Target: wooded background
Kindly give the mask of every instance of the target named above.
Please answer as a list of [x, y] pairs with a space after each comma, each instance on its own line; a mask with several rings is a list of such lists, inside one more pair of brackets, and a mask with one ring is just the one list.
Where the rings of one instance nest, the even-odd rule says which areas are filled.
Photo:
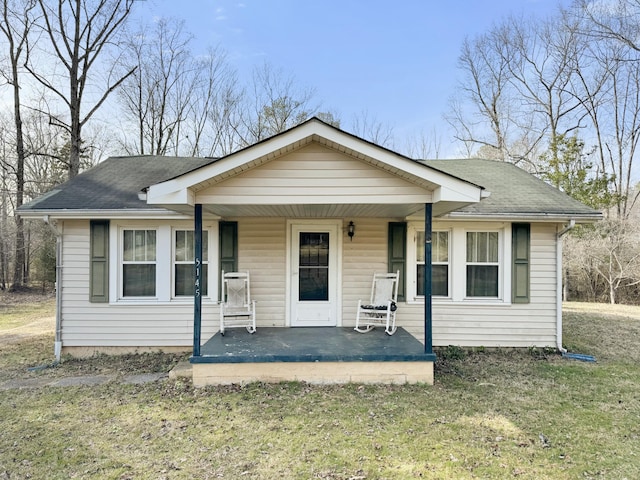
[[[393, 126], [370, 116], [365, 109], [347, 122], [318, 99], [312, 86], [301, 85], [285, 69], [265, 63], [256, 65], [250, 78], [241, 78], [224, 50], [211, 46], [203, 56], [193, 53], [193, 38], [182, 21], [168, 17], [143, 26], [131, 21], [135, 0], [2, 0], [0, 31], [0, 97], [8, 107], [0, 112], [0, 289], [18, 290], [28, 285], [51, 285], [55, 278], [55, 236], [43, 222], [25, 222], [14, 214], [16, 208], [111, 155], [222, 156], [292, 127], [314, 115], [356, 135], [417, 159], [440, 158], [442, 141], [438, 131], [403, 139], [395, 138]], [[640, 221], [637, 204], [640, 193], [636, 157], [640, 129], [640, 0], [576, 0], [571, 6], [545, 18], [503, 17], [489, 31], [466, 39], [460, 47], [458, 88], [442, 121], [451, 127], [462, 157], [490, 158], [515, 164], [604, 214], [604, 221], [574, 229], [564, 237], [565, 299], [640, 304]]]

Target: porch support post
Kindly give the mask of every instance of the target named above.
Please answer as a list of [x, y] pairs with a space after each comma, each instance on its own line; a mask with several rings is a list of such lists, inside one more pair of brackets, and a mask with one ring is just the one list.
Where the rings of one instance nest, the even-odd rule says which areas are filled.
[[425, 345], [425, 353], [429, 354], [433, 354], [432, 327], [432, 203], [425, 203], [425, 245], [424, 252], [425, 256], [424, 267], [424, 323]]
[[194, 296], [194, 320], [193, 343], [193, 357], [200, 357], [201, 329], [201, 308], [202, 304], [201, 289], [202, 267], [202, 255], [203, 251], [202, 244], [202, 205], [197, 203], [194, 207], [194, 244], [195, 252], [194, 265], [195, 273]]

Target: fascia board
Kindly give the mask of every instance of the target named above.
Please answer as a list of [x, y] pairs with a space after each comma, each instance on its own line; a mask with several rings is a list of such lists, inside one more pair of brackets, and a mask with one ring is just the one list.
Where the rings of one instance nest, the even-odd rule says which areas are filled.
[[528, 214], [524, 213], [509, 213], [499, 214], [495, 213], [489, 214], [475, 214], [460, 212], [452, 212], [438, 218], [442, 219], [459, 220], [471, 220], [504, 221], [506, 220], [514, 222], [523, 221], [548, 222], [564, 222], [574, 220], [578, 223], [594, 223], [603, 219], [602, 214], [598, 215], [584, 214], [557, 214], [535, 213]]
[[193, 193], [189, 188], [186, 188], [175, 191], [166, 193], [161, 195], [154, 195], [147, 192], [147, 204], [152, 205], [157, 204], [172, 205], [188, 205], [193, 206], [195, 203], [195, 197]]
[[483, 190], [479, 187], [466, 183], [454, 183], [448, 182], [450, 184], [442, 185], [434, 190], [433, 197], [433, 203], [443, 202], [441, 201], [458, 202], [465, 201], [469, 203], [478, 203], [481, 199]]
[[151, 210], [137, 209], [124, 210], [126, 209], [104, 210], [43, 210], [33, 210], [18, 212], [21, 217], [31, 219], [41, 219], [45, 217], [60, 219], [168, 219], [185, 220], [192, 219], [193, 215], [188, 215], [182, 214], [168, 210], [161, 210], [155, 209]]

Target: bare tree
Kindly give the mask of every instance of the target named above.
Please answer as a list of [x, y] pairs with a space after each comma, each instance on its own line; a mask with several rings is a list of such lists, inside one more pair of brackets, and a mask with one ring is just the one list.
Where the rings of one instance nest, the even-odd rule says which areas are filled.
[[341, 122], [339, 114], [333, 111], [327, 110], [325, 111], [317, 112], [315, 116], [324, 122], [337, 128], [341, 128]]
[[558, 134], [566, 134], [579, 128], [584, 112], [580, 110], [580, 102], [566, 92], [581, 51], [575, 30], [564, 28], [557, 18], [532, 21], [516, 17], [508, 17], [491, 28], [489, 32], [472, 40], [465, 40], [458, 63], [464, 77], [459, 85], [459, 94], [451, 103], [451, 111], [445, 118], [455, 128], [456, 138], [468, 146], [482, 147], [475, 153], [519, 164], [531, 171], [535, 171], [536, 155], [546, 137], [551, 142]]
[[382, 122], [365, 110], [359, 113], [354, 115], [352, 121], [351, 132], [360, 137], [381, 146], [388, 148], [393, 148], [395, 141], [393, 127], [387, 123]]
[[[19, 208], [24, 203], [24, 189], [25, 177], [24, 173], [25, 157], [23, 124], [22, 119], [21, 80], [21, 64], [27, 60], [27, 43], [34, 22], [33, 11], [36, 5], [35, 0], [15, 1], [3, 0], [2, 7], [2, 22], [0, 22], [0, 29], [7, 41], [7, 54], [9, 61], [9, 71], [5, 79], [12, 89], [13, 95], [13, 115], [15, 131], [14, 137], [15, 153], [15, 164], [10, 166], [15, 176], [15, 209]], [[16, 229], [14, 267], [12, 289], [18, 289], [26, 282], [24, 224], [21, 216], [15, 215]], [[4, 168], [9, 167], [9, 162], [5, 164]]]
[[[29, 153], [25, 166], [25, 200], [34, 199], [65, 181], [67, 175], [66, 162], [68, 158], [70, 145], [68, 136], [64, 130], [50, 125], [46, 116], [33, 112], [25, 117], [24, 121], [27, 134], [25, 138], [25, 148]], [[83, 152], [82, 159], [86, 167], [91, 166]], [[88, 151], [84, 147], [82, 152]]]
[[429, 133], [422, 130], [418, 133], [410, 136], [406, 143], [405, 149], [406, 155], [415, 159], [439, 159], [441, 154], [441, 144], [442, 140], [435, 127]]
[[512, 17], [508, 20], [509, 30], [509, 47], [507, 51], [512, 82], [521, 100], [520, 112], [528, 119], [524, 125], [520, 124], [520, 128], [533, 129], [537, 135], [533, 142], [537, 145], [546, 138], [552, 144], [558, 135], [567, 135], [579, 129], [585, 113], [580, 108], [580, 102], [567, 92], [582, 53], [576, 29], [557, 18], [550, 18], [543, 20], [529, 21], [519, 18]]
[[254, 69], [251, 85], [246, 100], [246, 106], [243, 111], [243, 129], [238, 131], [244, 145], [249, 145], [286, 130], [305, 121], [318, 111], [318, 106], [312, 103], [315, 93], [313, 89], [300, 86], [292, 75], [287, 75], [283, 69], [278, 69], [265, 62]]
[[241, 124], [239, 112], [242, 94], [236, 74], [227, 62], [225, 52], [218, 48], [209, 48], [204, 55], [195, 56], [191, 48], [193, 36], [184, 30], [184, 22], [173, 19], [160, 19], [150, 28], [146, 26], [127, 35], [125, 54], [125, 71], [135, 68], [135, 73], [128, 77], [119, 93], [120, 102], [123, 106], [126, 121], [123, 127], [124, 149], [131, 154], [178, 155], [182, 152], [192, 156], [211, 156], [228, 153], [240, 147], [240, 140], [236, 132]]
[[8, 133], [3, 118], [0, 122], [0, 290], [5, 290], [9, 284], [9, 259], [13, 236], [10, 231], [9, 222], [8, 218], [10, 209], [12, 210], [10, 198], [13, 192], [12, 186], [13, 182], [9, 172], [9, 163], [7, 159], [12, 156], [13, 152], [6, 151], [10, 148], [10, 143], [6, 138]]
[[472, 40], [468, 38], [464, 40], [458, 60], [458, 66], [464, 76], [458, 84], [459, 95], [450, 99], [450, 111], [444, 118], [455, 129], [454, 137], [468, 146], [469, 157], [474, 146], [488, 147], [492, 153], [492, 157], [505, 161], [509, 161], [508, 142], [508, 131], [510, 124], [510, 112], [512, 104], [509, 94], [511, 76], [508, 66], [508, 55], [502, 51], [506, 48], [502, 30], [506, 27], [496, 27], [489, 32], [479, 36]]
[[[68, 163], [68, 174], [71, 179], [79, 173], [82, 147], [82, 129], [109, 96], [135, 69], [114, 77], [113, 65], [106, 67], [106, 84], [101, 86], [91, 74], [102, 66], [97, 62], [104, 58], [105, 54], [120, 32], [133, 7], [134, 0], [59, 0], [55, 1], [37, 0], [43, 19], [42, 28], [53, 52], [51, 59], [45, 59], [46, 70], [42, 69], [31, 60], [26, 66], [36, 80], [63, 103], [68, 109], [69, 114], [66, 120], [52, 111], [48, 112], [51, 123], [62, 128], [68, 133], [70, 140], [70, 149]], [[51, 67], [49, 61], [55, 62], [56, 68], [61, 68], [65, 73], [61, 76], [53, 76], [46, 73]], [[66, 78], [69, 82], [66, 86], [58, 80]]]
[[194, 92], [191, 97], [195, 100], [190, 108], [187, 121], [183, 130], [186, 134], [185, 142], [191, 156], [206, 156], [210, 157], [229, 154], [242, 146], [237, 132], [241, 125], [240, 105], [245, 92], [239, 85], [236, 71], [227, 63], [227, 57], [225, 52], [218, 48], [209, 48], [204, 56], [199, 57], [195, 71]]
[[583, 31], [584, 35], [594, 40], [609, 39], [614, 40], [635, 51], [640, 53], [640, 44], [638, 40], [638, 20], [640, 16], [640, 0], [617, 0], [605, 1], [575, 0], [573, 7], [580, 17], [588, 20], [589, 28]]
[[593, 259], [593, 267], [595, 272], [607, 287], [609, 300], [612, 305], [617, 302], [617, 292], [623, 287], [628, 287], [640, 284], [640, 245], [637, 240], [640, 236], [640, 229], [637, 222], [621, 221], [617, 219], [608, 219], [596, 225], [594, 229], [590, 230], [583, 239], [589, 246], [585, 251], [589, 259]]
[[609, 106], [610, 120], [615, 128], [605, 137], [605, 148], [600, 150], [604, 155], [602, 162], [605, 168], [612, 173], [617, 196], [617, 217], [625, 219], [638, 198], [637, 194], [631, 199], [633, 183], [632, 185], [633, 166], [640, 139], [640, 62], [624, 63], [618, 73], [611, 78], [609, 94], [612, 98]]
[[153, 29], [144, 27], [128, 36], [125, 45], [126, 62], [123, 73], [134, 71], [124, 82], [125, 88], [119, 90], [119, 94], [127, 117], [135, 120], [135, 141], [125, 143], [125, 150], [131, 154], [176, 155], [180, 141], [180, 126], [186, 119], [193, 97], [197, 97], [194, 91], [194, 72], [196, 68], [189, 46], [192, 36], [184, 31], [184, 22], [171, 19], [161, 19], [155, 23]]
[[[587, 50], [584, 60], [576, 69], [571, 91], [586, 112], [590, 121], [589, 129], [594, 135], [600, 170], [613, 174], [613, 182], [617, 199], [616, 216], [625, 219], [638, 199], [638, 192], [633, 193], [633, 182], [634, 162], [640, 139], [640, 62], [636, 45], [631, 41], [637, 37], [632, 36], [628, 42], [623, 39], [629, 36], [630, 30], [640, 28], [640, 4], [623, 0], [617, 0], [604, 9], [596, 4], [588, 5], [580, 0], [573, 11], [564, 13], [566, 18], [573, 18]], [[619, 35], [614, 34], [613, 28], [621, 30]]]

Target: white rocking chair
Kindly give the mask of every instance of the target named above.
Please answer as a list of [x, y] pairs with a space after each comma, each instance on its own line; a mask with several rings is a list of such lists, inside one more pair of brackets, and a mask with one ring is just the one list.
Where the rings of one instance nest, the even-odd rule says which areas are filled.
[[361, 300], [358, 301], [357, 313], [355, 330], [361, 333], [365, 333], [370, 331], [376, 326], [384, 326], [386, 334], [393, 335], [396, 331], [395, 321], [398, 286], [399, 271], [395, 273], [374, 274], [370, 299], [367, 304]]
[[222, 300], [220, 303], [220, 332], [223, 336], [226, 328], [236, 328], [245, 327], [249, 333], [256, 333], [255, 300], [251, 300], [250, 293], [250, 287], [249, 272], [226, 272], [222, 271]]

